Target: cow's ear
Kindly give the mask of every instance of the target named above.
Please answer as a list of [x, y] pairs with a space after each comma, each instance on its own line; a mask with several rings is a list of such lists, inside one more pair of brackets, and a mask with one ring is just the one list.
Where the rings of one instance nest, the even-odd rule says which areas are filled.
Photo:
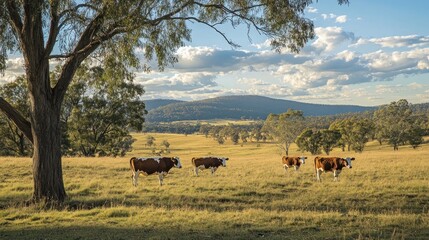
[[352, 156], [351, 160], [355, 160], [354, 156], [353, 158]]

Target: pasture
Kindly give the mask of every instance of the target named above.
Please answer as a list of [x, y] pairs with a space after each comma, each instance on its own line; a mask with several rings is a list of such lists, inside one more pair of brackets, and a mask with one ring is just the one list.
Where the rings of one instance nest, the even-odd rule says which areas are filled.
[[[354, 156], [353, 168], [343, 170], [337, 182], [333, 182], [333, 173], [323, 173], [321, 183], [315, 181], [314, 156], [307, 154], [308, 160], [297, 173], [289, 169], [286, 174], [282, 167], [280, 154], [274, 143], [250, 143], [234, 145], [229, 140], [223, 145], [201, 135], [152, 134], [160, 144], [164, 138], [171, 143], [171, 156], [180, 156], [183, 169], [173, 168], [164, 180], [164, 186], [159, 186], [157, 176], [141, 176], [137, 187], [132, 187], [129, 160], [131, 156], [151, 156], [150, 150], [144, 146], [145, 134], [135, 134], [134, 151], [122, 158], [63, 158], [64, 181], [69, 198], [61, 208], [50, 208], [25, 204], [32, 192], [32, 175], [31, 158], [0, 157], [0, 239], [260, 239], [429, 239], [429, 143], [415, 150], [404, 145], [395, 153], [390, 146], [379, 146], [376, 142], [369, 143], [364, 153], [345, 152], [335, 149], [330, 156]], [[192, 174], [191, 157], [217, 155], [230, 157], [226, 168], [220, 168], [213, 177], [208, 170], [200, 172], [199, 178]], [[295, 148], [291, 148], [291, 155], [301, 155]]]

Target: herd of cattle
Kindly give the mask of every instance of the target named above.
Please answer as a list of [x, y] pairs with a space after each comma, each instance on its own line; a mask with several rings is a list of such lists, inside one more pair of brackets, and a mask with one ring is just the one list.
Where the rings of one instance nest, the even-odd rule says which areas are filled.
[[[149, 175], [157, 173], [159, 177], [159, 182], [162, 187], [164, 177], [168, 174], [169, 170], [174, 167], [181, 168], [182, 167], [179, 157], [132, 157], [130, 160], [130, 166], [132, 173], [132, 181], [134, 186], [137, 186], [139, 174]], [[314, 162], [317, 181], [321, 181], [320, 176], [322, 172], [333, 172], [334, 176], [334, 181], [337, 181], [340, 173], [344, 167], [348, 168], [352, 168], [352, 160], [356, 159], [353, 157], [342, 158], [338, 157], [315, 157]], [[207, 157], [202, 157], [192, 158], [193, 171], [198, 177], [198, 170], [210, 169], [212, 176], [220, 166], [226, 167], [226, 161], [230, 158], [224, 157], [219, 157], [209, 156]], [[305, 164], [306, 157], [289, 157], [283, 156], [282, 161], [285, 171], [290, 168], [294, 167], [295, 170], [298, 170], [301, 164]]]

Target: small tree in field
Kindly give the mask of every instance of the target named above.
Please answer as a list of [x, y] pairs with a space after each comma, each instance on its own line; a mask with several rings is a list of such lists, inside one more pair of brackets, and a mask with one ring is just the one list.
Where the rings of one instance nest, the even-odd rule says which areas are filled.
[[290, 109], [286, 112], [281, 114], [270, 114], [267, 118], [263, 126], [263, 130], [268, 132], [275, 140], [278, 144], [279, 148], [285, 151], [286, 156], [288, 156], [290, 145], [294, 143], [296, 139], [303, 130], [305, 128], [303, 112], [295, 110]]
[[390, 104], [382, 107], [376, 111], [375, 110], [374, 116], [375, 128], [378, 136], [382, 138], [387, 140], [394, 150], [398, 150], [400, 145], [403, 145], [411, 140], [414, 144], [419, 142], [418, 138], [421, 138], [424, 131], [424, 126], [425, 120], [413, 113], [411, 106], [406, 99], [402, 99], [398, 101], [390, 103]]
[[169, 144], [168, 140], [163, 140], [161, 144], [165, 149], [163, 150], [167, 153], [170, 153], [170, 142]]
[[154, 145], [155, 145], [155, 141], [156, 141], [155, 137], [151, 136], [153, 135], [149, 135], [147, 136], [146, 137], [146, 146], [151, 147]]
[[[190, 23], [201, 24], [219, 33], [231, 46], [238, 46], [225, 35], [219, 28], [222, 24], [230, 24], [234, 27], [243, 24], [248, 27], [249, 33], [252, 29], [271, 38], [271, 46], [278, 51], [286, 47], [296, 52], [310, 39], [314, 37], [314, 29], [312, 21], [304, 17], [305, 8], [313, 2], [308, 0], [285, 1], [281, 0], [265, 1], [236, 0], [214, 1], [165, 0], [153, 1], [137, 0], [121, 1], [69, 0], [5, 0], [0, 2], [0, 71], [5, 69], [8, 50], [19, 50], [24, 57], [25, 73], [30, 105], [30, 116], [26, 117], [18, 111], [4, 97], [0, 95], [0, 110], [13, 121], [33, 145], [33, 181], [34, 187], [33, 200], [37, 202], [46, 201], [54, 203], [63, 202], [67, 195], [64, 187], [61, 156], [61, 111], [65, 95], [79, 66], [87, 59], [101, 59], [105, 66], [122, 66], [141, 67], [134, 48], [143, 49], [144, 58], [149, 61], [155, 58], [161, 71], [166, 65], [176, 62], [175, 50], [191, 39]], [[58, 61], [61, 71], [54, 80], [50, 76], [50, 61]], [[349, 0], [338, 0], [341, 5]]]

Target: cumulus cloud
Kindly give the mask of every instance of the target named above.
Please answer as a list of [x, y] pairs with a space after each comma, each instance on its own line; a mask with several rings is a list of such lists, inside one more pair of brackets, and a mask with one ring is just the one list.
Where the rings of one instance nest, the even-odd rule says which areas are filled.
[[162, 76], [153, 78], [149, 78], [141, 76], [137, 76], [136, 79], [137, 82], [143, 85], [148, 93], [152, 92], [167, 91], [189, 91], [204, 88], [208, 88], [217, 86], [217, 83], [215, 82], [216, 74], [212, 73], [204, 72], [190, 73], [178, 73], [171, 76]]
[[205, 71], [210, 72], [226, 72], [252, 69], [254, 71], [270, 71], [270, 67], [285, 62], [298, 64], [307, 60], [308, 58], [301, 56], [296, 56], [292, 54], [279, 54], [269, 50], [264, 50], [251, 52], [239, 50], [225, 50], [206, 47], [183, 47], [178, 50], [177, 54], [179, 61], [172, 69], [173, 71], [186, 72], [201, 72]]
[[347, 16], [346, 15], [342, 15], [337, 17], [336, 18], [335, 22], [339, 23], [343, 23], [347, 22]]
[[428, 58], [429, 52], [429, 48], [424, 49], [418, 49], [402, 52], [388, 52], [380, 51], [364, 54], [360, 54], [347, 50], [334, 55], [316, 58], [298, 65], [286, 64], [280, 66], [274, 74], [282, 78], [283, 82], [289, 85], [294, 89], [314, 89], [328, 87], [338, 87], [377, 81], [389, 81], [400, 75], [408, 76], [418, 74], [429, 73], [429, 69], [424, 68], [429, 64]]
[[307, 12], [312, 13], [317, 13], [318, 11], [319, 10], [313, 7], [308, 7]]
[[428, 58], [424, 59], [418, 61], [417, 66], [418, 69], [425, 70], [429, 70], [429, 56]]
[[332, 13], [329, 14], [321, 14], [321, 15], [324, 20], [336, 18], [338, 16]]
[[329, 27], [325, 28], [320, 27], [316, 28], [315, 27], [316, 39], [311, 45], [317, 53], [328, 52], [330, 52], [343, 43], [347, 41], [354, 41], [355, 39], [354, 33], [344, 31], [342, 28], [338, 27]]
[[271, 41], [272, 40], [268, 39], [266, 40], [262, 43], [256, 44], [252, 44], [252, 46], [256, 47], [258, 49], [265, 49], [270, 48]]
[[261, 86], [268, 85], [268, 83], [266, 83], [259, 79], [251, 78], [241, 78], [237, 80], [237, 82], [242, 84], [254, 86]]
[[352, 46], [359, 46], [367, 44], [375, 44], [382, 47], [387, 48], [396, 48], [405, 47], [409, 48], [424, 47], [429, 47], [429, 36], [409, 35], [405, 36], [394, 36], [379, 38], [364, 39], [362, 38], [358, 39], [354, 45]]

